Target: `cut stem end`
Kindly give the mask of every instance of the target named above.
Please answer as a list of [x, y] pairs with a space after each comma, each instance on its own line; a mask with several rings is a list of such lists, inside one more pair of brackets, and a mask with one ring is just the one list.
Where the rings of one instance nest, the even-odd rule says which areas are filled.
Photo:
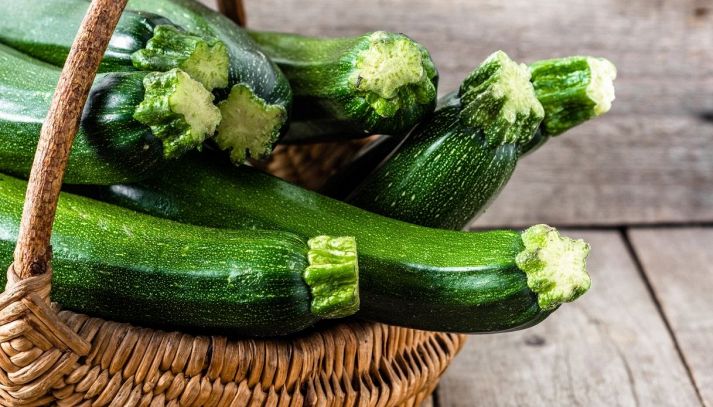
[[308, 241], [309, 250], [308, 255], [309, 265], [305, 271], [304, 278], [312, 293], [311, 311], [313, 315], [328, 319], [340, 318], [352, 315], [359, 310], [359, 296], [358, 269], [355, 238], [351, 237], [341, 237], [319, 236]]
[[200, 147], [204, 141], [214, 133], [218, 124], [221, 120], [221, 114], [219, 110], [213, 103], [213, 95], [200, 84], [186, 73], [178, 69], [173, 69], [167, 72], [154, 72], [147, 74], [143, 81], [145, 93], [144, 99], [137, 107], [133, 116], [137, 121], [150, 127], [154, 135], [163, 142], [164, 154], [165, 158], [176, 158], [188, 151]]
[[436, 97], [436, 88], [433, 81], [436, 76], [436, 70], [430, 56], [424, 47], [402, 34], [379, 31], [367, 36], [364, 48], [358, 52], [354, 71], [349, 81], [361, 94], [368, 104], [382, 117], [393, 117], [399, 109], [413, 103], [424, 104], [433, 104]]
[[228, 97], [218, 104], [222, 115], [222, 119], [218, 128], [218, 133], [215, 140], [221, 149], [230, 151], [231, 160], [237, 164], [244, 162], [247, 157], [259, 159], [265, 157], [270, 154], [274, 143], [278, 138], [287, 118], [287, 112], [283, 106], [269, 104], [254, 94], [252, 90], [245, 84], [238, 84], [233, 86]]
[[516, 258], [516, 265], [526, 274], [528, 287], [538, 295], [538, 304], [542, 310], [553, 310], [563, 303], [573, 301], [590, 289], [591, 281], [586, 271], [586, 258], [590, 249], [590, 245], [580, 239], [576, 240], [560, 235], [556, 229], [547, 225], [541, 224], [530, 227], [521, 234], [524, 248]]
[[461, 103], [461, 120], [465, 125], [481, 129], [490, 145], [516, 144], [521, 145], [529, 141], [545, 115], [544, 109], [538, 100], [530, 80], [530, 73], [526, 65], [514, 62], [503, 51], [497, 51], [490, 56], [464, 80], [459, 92]]
[[208, 38], [187, 33], [173, 26], [165, 25], [159, 25], [154, 30], [154, 35], [147, 43], [145, 48], [132, 54], [132, 63], [137, 69], [153, 71], [166, 71], [178, 67], [203, 85], [206, 89], [211, 90], [228, 86], [229, 57], [227, 48], [223, 42], [215, 38]]

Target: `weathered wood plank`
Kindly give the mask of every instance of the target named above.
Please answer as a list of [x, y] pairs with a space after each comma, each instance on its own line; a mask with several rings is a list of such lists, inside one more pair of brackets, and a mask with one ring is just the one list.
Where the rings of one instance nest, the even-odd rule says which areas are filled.
[[246, 0], [249, 25], [256, 28], [317, 34], [346, 35], [381, 29], [406, 32], [430, 48], [441, 73], [441, 92], [454, 88], [468, 71], [494, 50], [503, 49], [513, 57], [525, 61], [569, 54], [594, 54], [608, 57], [618, 65], [617, 96], [613, 111], [605, 118], [588, 124], [552, 142], [522, 162], [510, 184], [478, 224], [529, 224], [539, 222], [562, 224], [609, 224], [631, 222], [713, 220], [713, 122], [700, 118], [713, 110], [713, 4], [710, 0], [572, 0], [565, 2], [554, 0], [531, 1], [527, 0], [366, 0], [348, 3], [325, 0], [302, 1], [296, 0]]
[[713, 343], [713, 267], [713, 229], [689, 228], [691, 229], [634, 229], [630, 231], [630, 239], [637, 252], [659, 302], [669, 322], [696, 384], [706, 405], [713, 406], [713, 353], [710, 348]]
[[441, 407], [472, 406], [570, 406], [574, 405], [591, 406], [691, 406], [700, 405], [688, 376], [651, 296], [617, 232], [585, 232], [569, 231], [569, 235], [580, 236], [591, 243], [593, 249], [588, 262], [593, 284], [591, 291], [575, 303], [566, 304], [542, 324], [525, 331], [471, 338], [442, 379], [438, 394]]
[[562, 225], [620, 224], [646, 222], [713, 221], [713, 126], [695, 121], [683, 115], [641, 116], [612, 115], [599, 123], [573, 130], [571, 134], [553, 140], [543, 148], [520, 162], [512, 179], [490, 209], [471, 226], [547, 223]]

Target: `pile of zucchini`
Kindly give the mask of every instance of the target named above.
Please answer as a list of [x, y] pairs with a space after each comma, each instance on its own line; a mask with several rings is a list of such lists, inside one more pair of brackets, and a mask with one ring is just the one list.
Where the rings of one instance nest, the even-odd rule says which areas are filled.
[[[615, 67], [605, 59], [578, 55], [521, 64], [498, 50], [477, 66], [455, 91], [437, 99], [438, 72], [426, 48], [406, 35], [381, 31], [345, 38], [319, 38], [288, 34], [247, 31], [194, 0], [129, 0], [102, 62], [82, 116], [71, 154], [53, 230], [53, 298], [65, 308], [106, 318], [157, 327], [244, 336], [286, 335], [306, 329], [325, 319], [356, 317], [420, 329], [470, 333], [491, 333], [525, 328], [541, 322], [562, 304], [576, 299], [591, 286], [585, 267], [589, 244], [563, 236], [553, 227], [538, 224], [525, 230], [459, 231], [490, 204], [510, 178], [520, 158], [542, 146], [547, 140], [608, 111], [614, 98]], [[22, 7], [0, 1], [0, 260], [11, 264], [29, 171], [40, 132], [63, 64], [88, 4], [87, 0], [30, 0]], [[249, 166], [245, 160], [268, 158], [275, 143], [307, 143], [344, 140], [382, 133], [384, 137], [333, 177], [328, 185], [339, 185], [339, 200], [287, 183]]]

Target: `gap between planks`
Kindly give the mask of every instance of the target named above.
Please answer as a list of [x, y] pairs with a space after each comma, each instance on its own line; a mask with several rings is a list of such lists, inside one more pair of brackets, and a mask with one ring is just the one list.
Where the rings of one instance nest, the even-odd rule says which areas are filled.
[[669, 229], [635, 228], [627, 231], [633, 251], [638, 257], [644, 277], [647, 281], [673, 337], [677, 344], [681, 357], [696, 388], [702, 404], [713, 407], [713, 355], [710, 351], [710, 345], [713, 341], [713, 298], [710, 294], [713, 290], [713, 255], [710, 250], [713, 245], [713, 228], [692, 227]]

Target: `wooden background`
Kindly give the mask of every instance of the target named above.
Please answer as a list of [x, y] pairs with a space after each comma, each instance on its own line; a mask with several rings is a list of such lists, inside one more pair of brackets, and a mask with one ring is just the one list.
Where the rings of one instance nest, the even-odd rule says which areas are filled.
[[543, 222], [559, 225], [608, 225], [654, 223], [713, 222], [713, 0], [364, 0], [348, 2], [329, 0], [245, 0], [249, 26], [258, 29], [334, 35], [351, 35], [379, 29], [404, 32], [424, 44], [432, 53], [441, 75], [441, 94], [452, 89], [491, 52], [502, 49], [515, 59], [525, 62], [556, 56], [587, 54], [607, 57], [618, 66], [617, 99], [609, 115], [560, 137], [520, 163], [513, 178], [498, 200], [475, 225], [522, 225]]

